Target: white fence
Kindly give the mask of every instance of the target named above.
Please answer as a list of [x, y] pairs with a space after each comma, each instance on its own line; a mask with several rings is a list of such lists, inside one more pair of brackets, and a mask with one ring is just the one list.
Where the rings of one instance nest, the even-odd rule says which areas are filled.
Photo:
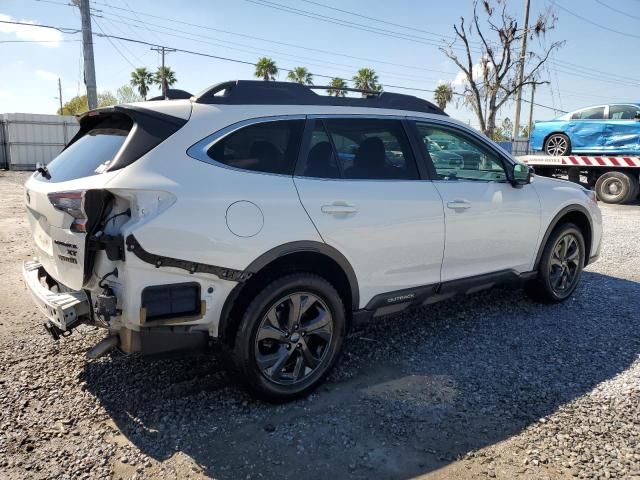
[[37, 164], [47, 164], [56, 156], [78, 131], [78, 122], [74, 116], [45, 115], [37, 114], [8, 113], [0, 115], [0, 168], [15, 170], [34, 170]]

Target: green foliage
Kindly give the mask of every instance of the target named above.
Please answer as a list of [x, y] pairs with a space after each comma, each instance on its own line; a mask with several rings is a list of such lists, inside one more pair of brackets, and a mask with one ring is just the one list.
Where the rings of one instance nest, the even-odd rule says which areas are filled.
[[163, 83], [165, 84], [165, 88], [169, 88], [177, 82], [174, 70], [173, 72], [170, 67], [166, 66], [164, 67], [158, 67], [157, 71], [153, 75], [153, 83], [158, 85], [162, 88]]
[[125, 84], [118, 88], [116, 92], [117, 102], [118, 104], [139, 102], [143, 100], [142, 96], [135, 91], [131, 85]]
[[493, 135], [492, 139], [495, 141], [511, 141], [512, 139], [513, 128], [513, 124], [510, 118], [506, 117], [503, 121], [500, 127], [496, 128]]
[[255, 77], [260, 78], [266, 81], [273, 81], [278, 73], [278, 69], [276, 65], [275, 61], [270, 58], [266, 57], [261, 57], [256, 64], [255, 73], [254, 72]]
[[313, 76], [306, 67], [296, 67], [288, 73], [287, 77], [290, 81], [306, 85], [313, 85]]
[[327, 90], [328, 95], [332, 95], [338, 97], [345, 97], [347, 92], [344, 88], [347, 88], [347, 84], [345, 80], [338, 77], [334, 77], [331, 81], [329, 85], [331, 88]]
[[441, 84], [437, 86], [434, 92], [434, 99], [436, 103], [440, 109], [445, 110], [447, 104], [452, 100], [453, 96], [453, 90], [451, 84], [445, 83], [447, 84]]
[[[369, 68], [361, 68], [353, 78], [355, 88], [365, 90], [377, 92], [382, 90], [382, 86], [378, 82], [378, 76], [374, 70]], [[366, 93], [363, 93], [363, 96], [366, 96]]]
[[[75, 96], [63, 105], [62, 110], [58, 109], [56, 114], [63, 115], [78, 115], [88, 111], [89, 109], [87, 95], [82, 95], [80, 96]], [[118, 104], [118, 100], [110, 91], [106, 91], [98, 93], [98, 107], [103, 107]]]
[[149, 87], [154, 83], [154, 77], [146, 68], [142, 67], [141, 68], [137, 68], [131, 73], [131, 77], [130, 84], [134, 87], [136, 87], [143, 100], [146, 100], [149, 91]]

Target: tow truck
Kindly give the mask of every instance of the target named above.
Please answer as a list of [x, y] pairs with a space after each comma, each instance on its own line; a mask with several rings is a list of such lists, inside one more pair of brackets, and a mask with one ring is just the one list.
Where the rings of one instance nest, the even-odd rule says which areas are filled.
[[586, 177], [588, 186], [596, 191], [599, 200], [605, 203], [616, 204], [629, 203], [635, 201], [640, 192], [640, 156], [593, 156], [573, 155], [561, 156], [539, 155], [532, 155], [516, 156], [517, 160], [528, 165], [533, 166], [537, 175], [550, 176], [565, 175], [572, 182], [581, 183], [581, 177]]

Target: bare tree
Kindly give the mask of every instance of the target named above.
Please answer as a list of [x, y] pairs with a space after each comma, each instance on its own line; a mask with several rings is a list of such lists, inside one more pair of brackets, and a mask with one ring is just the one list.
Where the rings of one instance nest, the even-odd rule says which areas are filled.
[[[506, 12], [506, 0], [495, 0], [495, 6], [488, 0], [481, 1], [485, 19], [481, 20], [478, 13], [478, 0], [474, 0], [473, 19], [468, 24], [462, 16], [459, 25], [454, 25], [455, 38], [448, 46], [441, 49], [461, 70], [466, 76], [462, 94], [464, 102], [471, 107], [476, 114], [482, 131], [488, 136], [493, 138], [496, 127], [495, 123], [498, 110], [521, 88], [527, 85], [549, 83], [538, 79], [542, 68], [552, 51], [561, 47], [565, 42], [554, 42], [540, 53], [528, 50], [525, 55], [525, 68], [522, 81], [518, 82], [516, 73], [520, 62], [518, 48], [524, 35], [528, 35], [532, 38], [541, 38], [555, 26], [556, 18], [551, 9], [544, 10], [535, 22], [527, 28], [520, 28], [515, 18]], [[463, 53], [459, 55], [460, 43], [463, 48]], [[471, 41], [477, 34], [478, 40]], [[474, 57], [478, 59], [475, 63]]]

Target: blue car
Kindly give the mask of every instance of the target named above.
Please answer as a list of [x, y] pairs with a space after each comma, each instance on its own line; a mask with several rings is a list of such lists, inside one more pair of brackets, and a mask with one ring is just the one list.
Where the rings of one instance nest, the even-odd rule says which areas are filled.
[[640, 103], [621, 103], [615, 104], [594, 106], [568, 113], [554, 120], [536, 122], [530, 136], [530, 146], [532, 150], [541, 151], [548, 155], [560, 156], [572, 153], [581, 154], [640, 154]]

